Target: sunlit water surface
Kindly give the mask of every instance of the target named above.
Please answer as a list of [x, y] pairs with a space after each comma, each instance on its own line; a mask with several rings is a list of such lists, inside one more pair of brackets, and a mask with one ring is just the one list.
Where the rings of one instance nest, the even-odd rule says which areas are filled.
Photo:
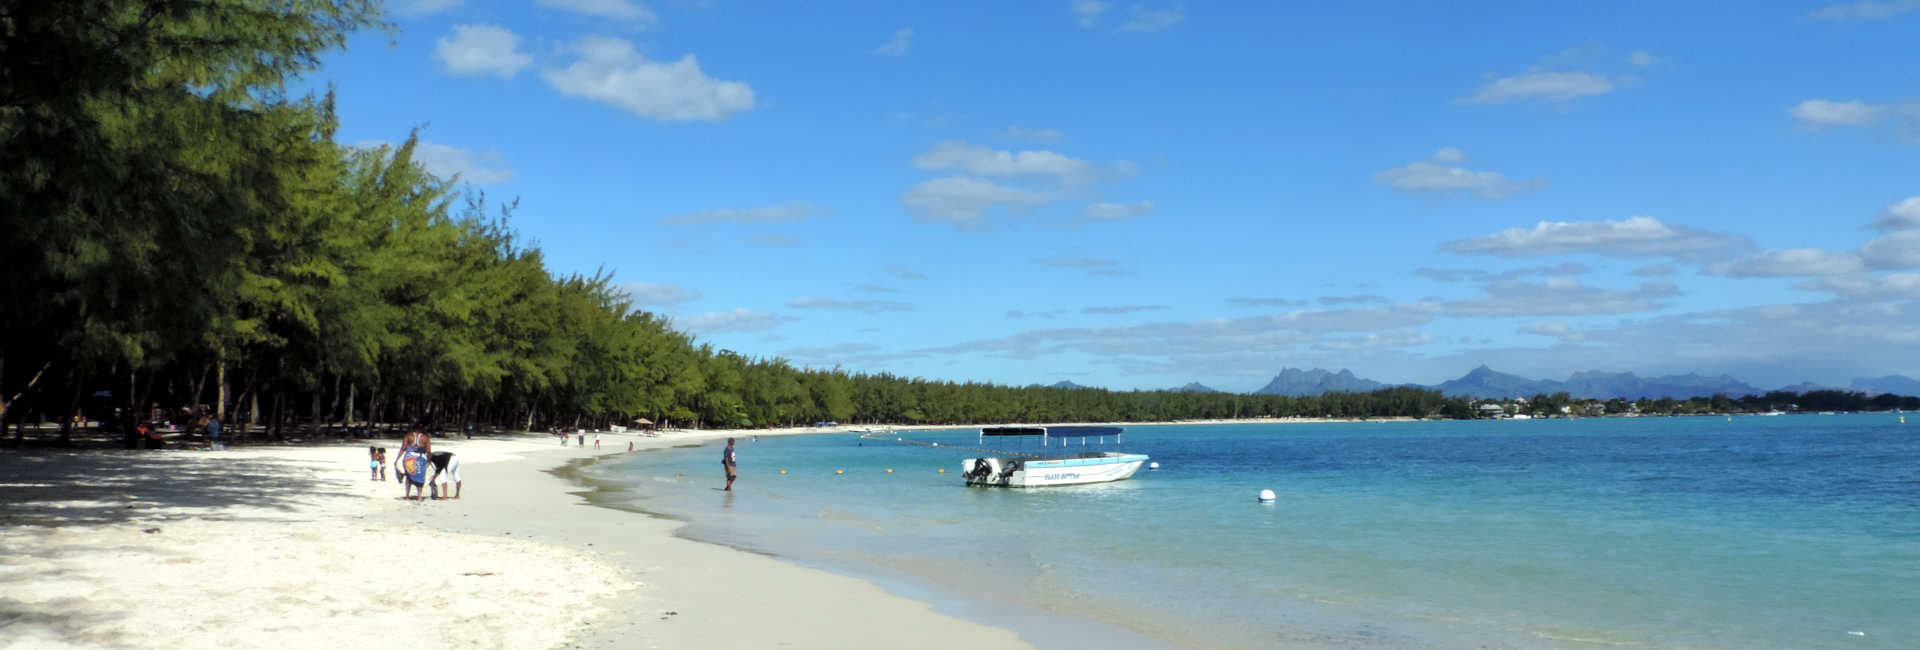
[[[1150, 454], [1162, 467], [1114, 484], [1029, 490], [964, 488], [958, 472], [974, 431], [902, 432], [903, 438], [942, 443], [942, 448], [865, 440], [849, 434], [741, 439], [736, 493], [722, 493], [718, 444], [635, 454], [589, 468], [592, 476], [622, 487], [608, 498], [690, 521], [682, 534], [876, 579], [935, 602], [992, 604], [960, 608], [962, 615], [990, 619], [1007, 610], [1094, 620], [1181, 647], [1555, 647], [1920, 648], [1920, 424], [1902, 425], [1894, 414], [1131, 427], [1119, 449]], [[1279, 493], [1276, 504], [1257, 503], [1262, 488]], [[985, 622], [1032, 628], [1036, 619]]]

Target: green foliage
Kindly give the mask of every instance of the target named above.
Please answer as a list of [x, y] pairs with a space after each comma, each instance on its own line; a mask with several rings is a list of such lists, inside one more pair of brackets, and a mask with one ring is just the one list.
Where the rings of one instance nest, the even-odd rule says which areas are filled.
[[[71, 0], [63, 2], [0, 1], [0, 233], [0, 400], [25, 390], [37, 376], [58, 376], [25, 399], [31, 410], [59, 413], [100, 389], [120, 391], [122, 406], [205, 404], [208, 374], [234, 383], [225, 406], [263, 402], [271, 413], [247, 413], [257, 421], [293, 420], [293, 405], [309, 404], [308, 422], [372, 419], [547, 426], [620, 423], [639, 417], [682, 426], [772, 426], [819, 421], [932, 424], [1305, 417], [1474, 417], [1470, 402], [1411, 387], [1302, 397], [1001, 386], [796, 368], [786, 361], [712, 349], [653, 314], [635, 310], [609, 274], [554, 276], [539, 249], [521, 242], [508, 223], [516, 205], [490, 206], [484, 197], [428, 173], [413, 158], [417, 137], [371, 151], [336, 144], [333, 96], [286, 98], [283, 86], [357, 29], [382, 26], [372, 0]], [[1604, 412], [1678, 413], [1789, 407], [1841, 410], [1920, 407], [1912, 398], [1816, 393], [1698, 401], [1609, 401]], [[1536, 396], [1529, 408], [1546, 416], [1578, 402], [1563, 394]], [[1, 400], [0, 422], [15, 418]]]

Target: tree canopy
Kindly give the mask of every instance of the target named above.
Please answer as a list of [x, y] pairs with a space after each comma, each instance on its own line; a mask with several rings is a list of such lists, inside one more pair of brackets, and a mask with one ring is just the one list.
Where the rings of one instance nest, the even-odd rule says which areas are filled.
[[32, 416], [120, 412], [123, 425], [148, 417], [150, 405], [198, 405], [281, 432], [287, 427], [362, 421], [536, 427], [618, 423], [637, 418], [701, 426], [741, 427], [814, 422], [929, 423], [1041, 421], [1134, 421], [1250, 417], [1473, 417], [1467, 401], [1412, 388], [1303, 397], [1011, 387], [793, 367], [788, 361], [716, 349], [633, 305], [609, 274], [553, 274], [539, 249], [520, 239], [509, 223], [515, 208], [427, 172], [416, 160], [417, 133], [392, 146], [368, 149], [338, 144], [332, 94], [289, 97], [286, 86], [360, 29], [387, 29], [373, 0], [0, 0], [0, 233], [0, 425]]

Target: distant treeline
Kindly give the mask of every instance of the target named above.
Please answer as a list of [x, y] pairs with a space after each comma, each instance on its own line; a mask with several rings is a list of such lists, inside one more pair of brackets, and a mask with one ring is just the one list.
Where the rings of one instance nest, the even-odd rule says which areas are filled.
[[[73, 414], [128, 427], [162, 409], [204, 404], [227, 421], [252, 423], [272, 433], [345, 422], [418, 422], [441, 427], [605, 426], [640, 418], [691, 426], [745, 427], [818, 421], [901, 423], [1158, 420], [1248, 417], [1474, 417], [1469, 401], [1411, 388], [1306, 397], [1022, 388], [795, 368], [785, 361], [714, 349], [633, 306], [606, 274], [553, 276], [537, 247], [519, 239], [508, 224], [512, 204], [490, 208], [483, 196], [425, 172], [414, 159], [415, 139], [372, 151], [336, 144], [333, 96], [287, 97], [284, 85], [359, 29], [386, 28], [372, 0], [290, 0], [285, 2], [72, 0], [52, 3], [12, 3], [0, 20], [0, 286], [0, 426], [52, 419], [71, 423]], [[1882, 400], [1813, 393], [1796, 400], [1834, 410], [1878, 407]]]

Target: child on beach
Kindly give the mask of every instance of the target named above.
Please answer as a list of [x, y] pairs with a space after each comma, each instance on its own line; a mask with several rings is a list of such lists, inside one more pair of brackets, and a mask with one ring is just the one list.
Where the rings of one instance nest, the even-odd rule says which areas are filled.
[[600, 435], [596, 432], [593, 442], [595, 449], [599, 449], [601, 445], [601, 439]]

